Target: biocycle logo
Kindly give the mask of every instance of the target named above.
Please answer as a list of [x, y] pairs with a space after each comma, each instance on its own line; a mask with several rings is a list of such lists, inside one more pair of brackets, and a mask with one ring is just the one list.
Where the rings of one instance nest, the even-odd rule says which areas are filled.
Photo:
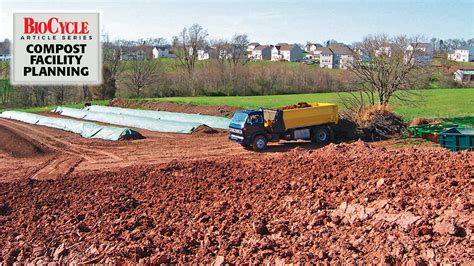
[[101, 55], [99, 20], [99, 13], [14, 13], [13, 46], [12, 74], [11, 81], [13, 85], [67, 85], [82, 84], [96, 85], [101, 83], [101, 66], [102, 62]]

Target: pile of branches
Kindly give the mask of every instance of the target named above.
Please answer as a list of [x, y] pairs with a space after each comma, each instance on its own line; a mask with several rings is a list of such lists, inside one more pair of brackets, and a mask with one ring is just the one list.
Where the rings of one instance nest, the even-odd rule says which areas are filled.
[[401, 117], [394, 113], [388, 105], [378, 105], [374, 106], [365, 107], [360, 110], [355, 118], [357, 124], [370, 134], [372, 140], [381, 139], [386, 139], [395, 136], [401, 135], [406, 128], [406, 125]]
[[305, 102], [300, 102], [294, 105], [286, 106], [281, 109], [285, 110], [296, 109], [303, 108], [312, 107], [309, 103]]

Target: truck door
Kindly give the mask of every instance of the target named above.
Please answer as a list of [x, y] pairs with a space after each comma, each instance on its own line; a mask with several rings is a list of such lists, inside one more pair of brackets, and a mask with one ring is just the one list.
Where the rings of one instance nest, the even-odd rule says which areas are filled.
[[249, 134], [252, 137], [257, 134], [260, 134], [265, 133], [264, 129], [264, 125], [263, 114], [261, 113], [251, 113], [248, 118], [246, 127]]

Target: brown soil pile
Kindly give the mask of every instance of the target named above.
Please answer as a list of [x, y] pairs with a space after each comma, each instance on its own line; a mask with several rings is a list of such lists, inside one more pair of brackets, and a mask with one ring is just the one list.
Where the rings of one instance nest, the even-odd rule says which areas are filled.
[[0, 123], [0, 150], [14, 157], [31, 157], [43, 155], [49, 152], [48, 150], [39, 144], [32, 140], [24, 136], [20, 133], [12, 130], [5, 126]]
[[401, 262], [472, 262], [473, 258], [468, 252], [474, 231], [473, 203], [471, 198], [474, 154], [466, 152], [453, 153], [445, 150], [419, 149], [413, 148], [395, 151], [371, 147], [361, 141], [353, 144], [331, 145], [317, 151], [305, 151], [297, 149], [285, 154], [253, 160], [237, 157], [191, 161], [177, 161], [163, 165], [134, 166], [107, 172], [101, 171], [72, 174], [58, 181], [22, 181], [0, 184], [0, 261], [11, 263], [15, 261], [44, 262], [50, 261], [95, 263], [100, 262], [208, 263], [218, 262], [259, 264], [269, 262], [278, 263], [307, 262], [311, 261], [392, 263]]
[[294, 105], [286, 106], [281, 109], [285, 110], [290, 110], [292, 109], [307, 108], [312, 106], [306, 102], [300, 102]]
[[409, 126], [413, 127], [414, 126], [424, 125], [433, 124], [438, 124], [444, 121], [442, 121], [442, 120], [430, 118], [416, 118], [414, 119], [413, 119], [409, 125]]
[[219, 131], [206, 125], [201, 125], [193, 130], [192, 134], [195, 135], [204, 135], [215, 134], [219, 133]]
[[219, 116], [228, 117], [232, 117], [233, 113], [241, 109], [228, 106], [202, 106], [187, 104], [181, 104], [163, 101], [149, 100], [133, 100], [119, 99], [115, 99], [109, 103], [110, 106], [126, 108], [139, 108], [147, 110], [165, 111], [197, 114]]

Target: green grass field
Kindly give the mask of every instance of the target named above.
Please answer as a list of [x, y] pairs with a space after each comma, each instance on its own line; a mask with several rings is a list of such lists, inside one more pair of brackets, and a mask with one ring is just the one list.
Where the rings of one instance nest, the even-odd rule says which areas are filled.
[[[395, 111], [401, 115], [407, 121], [417, 117], [434, 118], [441, 118], [448, 121], [456, 123], [474, 126], [474, 88], [453, 88], [451, 89], [440, 89], [422, 90], [411, 93], [409, 102], [401, 102], [395, 99], [393, 100], [392, 105]], [[279, 107], [290, 105], [300, 102], [327, 102], [339, 104], [341, 109], [343, 109], [342, 104], [343, 98], [348, 97], [349, 93], [316, 93], [312, 94], [271, 95], [267, 96], [251, 96], [193, 97], [146, 98], [136, 99], [137, 100], [152, 100], [167, 101], [197, 105], [225, 105], [238, 107], [244, 109], [258, 108], [263, 106], [268, 108]], [[53, 106], [45, 107], [22, 108], [14, 110], [30, 112], [43, 112], [51, 110]], [[83, 104], [68, 104], [64, 106], [80, 108], [84, 105]], [[100, 105], [106, 105], [109, 101], [94, 101], [93, 104]]]

